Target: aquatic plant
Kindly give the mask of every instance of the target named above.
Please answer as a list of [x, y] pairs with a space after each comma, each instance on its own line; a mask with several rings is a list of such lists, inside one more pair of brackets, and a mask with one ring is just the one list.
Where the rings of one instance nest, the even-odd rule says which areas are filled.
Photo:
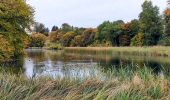
[[8, 74], [4, 72], [2, 68], [1, 70], [0, 79], [0, 97], [2, 100], [25, 99], [29, 99], [34, 100], [41, 99], [54, 100], [58, 99], [63, 100], [97, 100], [106, 100], [104, 99], [113, 100], [127, 100], [132, 99], [130, 100], [155, 99], [160, 99], [169, 100], [170, 98], [170, 81], [168, 77], [170, 77], [170, 76], [163, 77], [157, 76], [151, 72], [153, 71], [145, 67], [143, 68], [137, 68], [136, 70], [132, 71], [128, 71], [128, 69], [124, 68], [123, 68], [110, 72], [110, 78], [102, 80], [103, 79], [98, 78], [90, 77], [83, 79], [66, 77], [62, 78], [53, 78], [45, 76], [33, 78], [27, 78], [20, 74], [21, 75]]

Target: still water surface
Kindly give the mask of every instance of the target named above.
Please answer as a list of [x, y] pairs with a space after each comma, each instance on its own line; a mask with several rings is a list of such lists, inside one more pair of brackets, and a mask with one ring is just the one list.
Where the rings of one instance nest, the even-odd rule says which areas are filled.
[[68, 51], [70, 50], [64, 51], [54, 51], [50, 50], [34, 49], [28, 49], [24, 51], [26, 51], [26, 55], [23, 60], [17, 63], [16, 62], [9, 65], [8, 70], [12, 71], [13, 73], [17, 74], [22, 71], [24, 75], [28, 77], [47, 76], [47, 75], [55, 77], [66, 77], [64, 76], [73, 77], [77, 77], [82, 78], [90, 76], [93, 77], [97, 76], [98, 77], [107, 77], [106, 71], [111, 69], [111, 67], [115, 67], [119, 68], [121, 66], [132, 65], [136, 65], [139, 67], [143, 67], [141, 66], [145, 65], [153, 69], [156, 74], [164, 74], [169, 73], [170, 67], [170, 58], [166, 57], [148, 57], [136, 56], [124, 55], [120, 53], [116, 52], [104, 51], [94, 51], [90, 52], [90, 51], [86, 52]]

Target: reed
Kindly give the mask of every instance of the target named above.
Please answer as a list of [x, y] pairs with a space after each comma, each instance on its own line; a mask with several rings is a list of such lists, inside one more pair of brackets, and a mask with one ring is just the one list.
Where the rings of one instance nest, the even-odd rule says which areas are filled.
[[66, 47], [63, 49], [67, 52], [77, 52], [77, 51], [86, 53], [87, 51], [87, 53], [92, 52], [90, 53], [103, 52], [111, 52], [113, 53], [118, 52], [120, 54], [127, 55], [131, 55], [146, 56], [159, 56], [170, 57], [170, 47], [158, 46], [154, 46], [152, 47]]
[[102, 79], [91, 77], [90, 77], [83, 79], [66, 77], [62, 78], [41, 77], [33, 78], [32, 79], [24, 77], [24, 75], [19, 74], [21, 75], [7, 74], [5, 71], [1, 70], [0, 79], [0, 98], [3, 100], [22, 100], [26, 99], [31, 100], [82, 100], [127, 100], [139, 100], [146, 99], [150, 100], [151, 99], [169, 100], [170, 98], [170, 76], [164, 76], [164, 77], [157, 75], [153, 74], [153, 70], [146, 68], [148, 67], [140, 68], [136, 68], [136, 70], [131, 70], [126, 68], [129, 68], [125, 66], [123, 67], [122, 65], [122, 68], [113, 70], [114, 71], [108, 71], [107, 75], [108, 74], [110, 74], [110, 78], [106, 79]]

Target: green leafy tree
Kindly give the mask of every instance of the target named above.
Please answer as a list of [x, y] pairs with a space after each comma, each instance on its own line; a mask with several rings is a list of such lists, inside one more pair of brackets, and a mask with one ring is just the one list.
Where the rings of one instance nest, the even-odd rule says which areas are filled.
[[151, 1], [145, 1], [142, 6], [142, 11], [139, 16], [140, 17], [139, 21], [140, 19], [140, 29], [142, 30], [139, 30], [143, 33], [144, 33], [145, 38], [144, 39], [144, 44], [147, 45], [156, 45], [160, 38], [163, 32], [162, 20], [161, 19], [159, 12], [159, 8], [157, 6], [153, 6]]
[[17, 57], [23, 54], [23, 50], [24, 46], [23, 42], [21, 38], [23, 36], [26, 34], [25, 29], [29, 29], [33, 22], [33, 15], [34, 11], [30, 5], [26, 4], [25, 0], [0, 0], [0, 34], [3, 35], [4, 39], [5, 37], [6, 39], [10, 45], [10, 47], [14, 49], [14, 53], [12, 57], [16, 58]]
[[97, 29], [98, 29], [97, 37], [100, 42], [110, 43], [111, 41], [112, 45], [117, 46], [119, 46], [119, 35], [121, 34], [122, 30], [121, 31], [121, 26], [124, 22], [120, 20], [117, 21], [112, 22], [108, 22], [110, 21], [105, 22], [100, 25], [99, 25]]
[[74, 32], [78, 34], [79, 35], [80, 35], [87, 29], [85, 28], [84, 28], [80, 27], [82, 28], [74, 27]]
[[130, 29], [130, 33], [129, 34], [132, 39], [139, 31], [140, 27], [139, 20], [135, 19], [131, 21], [129, 27]]
[[64, 23], [63, 25], [62, 23], [61, 31], [64, 33], [66, 33], [70, 31], [73, 31], [73, 27], [66, 23]]

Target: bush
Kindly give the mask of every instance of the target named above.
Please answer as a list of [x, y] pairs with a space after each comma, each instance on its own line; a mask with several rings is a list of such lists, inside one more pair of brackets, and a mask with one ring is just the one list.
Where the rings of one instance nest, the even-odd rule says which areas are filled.
[[143, 46], [144, 42], [144, 34], [142, 33], [138, 33], [136, 36], [131, 39], [131, 46]]
[[170, 38], [168, 37], [164, 37], [166, 38], [162, 38], [159, 42], [158, 45], [166, 46], [170, 46]]
[[48, 38], [50, 41], [51, 42], [61, 42], [61, 40], [64, 34], [58, 30], [59, 31], [55, 31], [51, 32]]
[[130, 44], [130, 36], [126, 35], [120, 35], [119, 38], [119, 46], [129, 46]]
[[112, 47], [112, 42], [110, 41], [104, 40], [101, 42], [97, 40], [93, 42], [90, 46], [91, 47]]
[[54, 50], [62, 50], [62, 48], [63, 48], [61, 44], [57, 43], [53, 43], [50, 42], [46, 43], [45, 49]]
[[69, 47], [71, 44], [72, 39], [73, 40], [76, 35], [76, 33], [72, 31], [68, 32], [67, 33], [63, 35], [62, 40], [62, 45], [66, 47]]
[[30, 47], [43, 47], [45, 45], [46, 37], [45, 35], [38, 33], [34, 33], [32, 34], [31, 35], [31, 40]]

